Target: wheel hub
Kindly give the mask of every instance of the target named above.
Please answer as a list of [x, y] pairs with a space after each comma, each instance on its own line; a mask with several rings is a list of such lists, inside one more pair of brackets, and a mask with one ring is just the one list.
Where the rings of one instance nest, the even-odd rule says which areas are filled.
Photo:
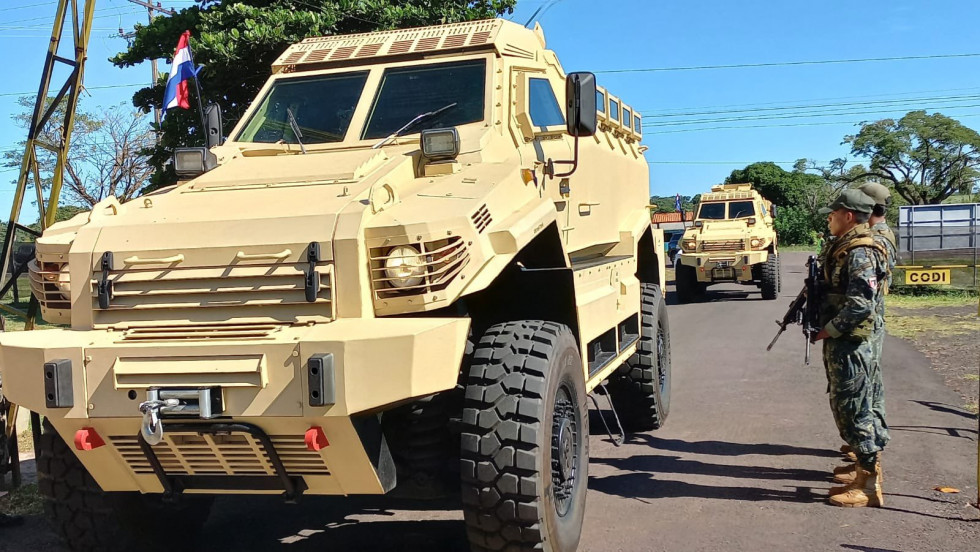
[[552, 491], [556, 510], [559, 516], [565, 516], [570, 511], [576, 483], [576, 467], [578, 460], [578, 441], [579, 437], [575, 403], [567, 389], [561, 387], [556, 394], [552, 427], [551, 465], [552, 469]]

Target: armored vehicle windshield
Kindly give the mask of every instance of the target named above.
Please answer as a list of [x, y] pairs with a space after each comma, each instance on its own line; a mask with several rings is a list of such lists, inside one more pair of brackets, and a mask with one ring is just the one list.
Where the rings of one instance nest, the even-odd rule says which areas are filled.
[[357, 71], [311, 76], [286, 77], [275, 80], [236, 139], [240, 142], [299, 144], [289, 122], [289, 111], [295, 117], [305, 144], [318, 144], [345, 141], [360, 101], [371, 102], [363, 129], [355, 129], [356, 139], [369, 140], [388, 136], [421, 114], [437, 110], [451, 104], [456, 105], [431, 117], [422, 118], [401, 134], [416, 133], [426, 129], [461, 125], [483, 121], [485, 112], [486, 60], [478, 59], [457, 62], [387, 67], [383, 69], [376, 92], [373, 85], [365, 89], [371, 71]]
[[756, 215], [755, 209], [753, 201], [733, 201], [729, 202], [701, 203], [697, 218], [699, 219], [716, 220], [735, 219], [751, 217]]

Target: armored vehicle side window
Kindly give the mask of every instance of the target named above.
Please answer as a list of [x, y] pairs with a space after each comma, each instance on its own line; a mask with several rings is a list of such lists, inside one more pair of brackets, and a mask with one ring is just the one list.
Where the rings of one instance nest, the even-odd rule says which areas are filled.
[[605, 94], [602, 90], [597, 90], [596, 95], [596, 99], [597, 111], [604, 114], [606, 110]]
[[618, 121], [620, 115], [619, 111], [620, 111], [619, 103], [615, 100], [610, 100], [610, 115], [612, 119]]
[[531, 78], [529, 82], [529, 111], [532, 124], [537, 127], [558, 126], [565, 124], [564, 116], [548, 80], [541, 78]]
[[302, 141], [306, 144], [337, 142], [343, 141], [368, 75], [367, 71], [361, 72], [282, 79], [276, 81], [238, 137], [237, 141], [248, 142], [271, 143], [281, 141], [292, 144], [298, 143], [289, 123], [288, 111], [292, 112], [302, 133]]
[[638, 116], [634, 116], [634, 126], [633, 130], [638, 134], [642, 134], [642, 127], [641, 118]]
[[482, 60], [393, 68], [386, 70], [371, 108], [362, 139], [374, 139], [388, 136], [421, 114], [435, 111], [455, 103], [456, 105], [443, 111], [439, 115], [422, 119], [415, 125], [405, 130], [403, 134], [416, 133], [426, 129], [448, 127], [483, 121], [485, 109], [486, 61]]
[[717, 203], [701, 203], [697, 219], [703, 219], [720, 220], [725, 219], [726, 203], [721, 202]]
[[632, 120], [632, 115], [630, 109], [623, 107], [623, 125], [629, 130]]
[[750, 201], [733, 201], [729, 203], [729, 218], [734, 219], [755, 216], [754, 202]]

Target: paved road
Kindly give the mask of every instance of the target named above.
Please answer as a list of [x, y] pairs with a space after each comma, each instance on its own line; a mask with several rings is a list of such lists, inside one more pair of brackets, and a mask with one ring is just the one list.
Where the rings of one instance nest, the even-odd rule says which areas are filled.
[[[591, 477], [582, 551], [792, 550], [797, 551], [947, 551], [976, 549], [980, 534], [977, 511], [965, 505], [975, 495], [977, 420], [956, 408], [958, 398], [930, 368], [927, 359], [902, 340], [886, 340], [885, 367], [888, 413], [894, 436], [885, 459], [886, 509], [839, 509], [824, 504], [832, 468], [840, 463], [835, 451], [840, 443], [826, 400], [826, 384], [818, 350], [810, 367], [802, 366], [803, 340], [797, 329], [784, 335], [770, 354], [764, 351], [782, 311], [802, 284], [803, 254], [789, 254], [784, 255], [784, 292], [778, 301], [766, 301], [738, 286], [722, 287], [701, 304], [669, 306], [674, 366], [672, 411], [663, 431], [635, 435], [620, 449], [612, 446], [593, 420]], [[219, 500], [198, 550], [368, 551], [466, 550], [461, 516], [453, 503], [404, 504], [375, 500], [343, 500], [308, 497], [301, 506], [289, 507], [270, 497]], [[0, 550], [59, 550], [38, 519], [1, 535]], [[962, 495], [944, 495], [932, 489], [940, 484], [960, 488]]]

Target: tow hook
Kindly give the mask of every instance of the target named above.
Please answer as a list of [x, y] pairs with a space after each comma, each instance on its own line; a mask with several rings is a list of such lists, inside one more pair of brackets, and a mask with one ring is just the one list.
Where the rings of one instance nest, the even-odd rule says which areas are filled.
[[163, 408], [170, 408], [178, 406], [180, 401], [175, 398], [150, 400], [142, 402], [139, 406], [139, 410], [143, 417], [141, 428], [141, 433], [145, 441], [152, 446], [160, 443], [163, 439], [163, 425], [160, 420], [160, 413]]

